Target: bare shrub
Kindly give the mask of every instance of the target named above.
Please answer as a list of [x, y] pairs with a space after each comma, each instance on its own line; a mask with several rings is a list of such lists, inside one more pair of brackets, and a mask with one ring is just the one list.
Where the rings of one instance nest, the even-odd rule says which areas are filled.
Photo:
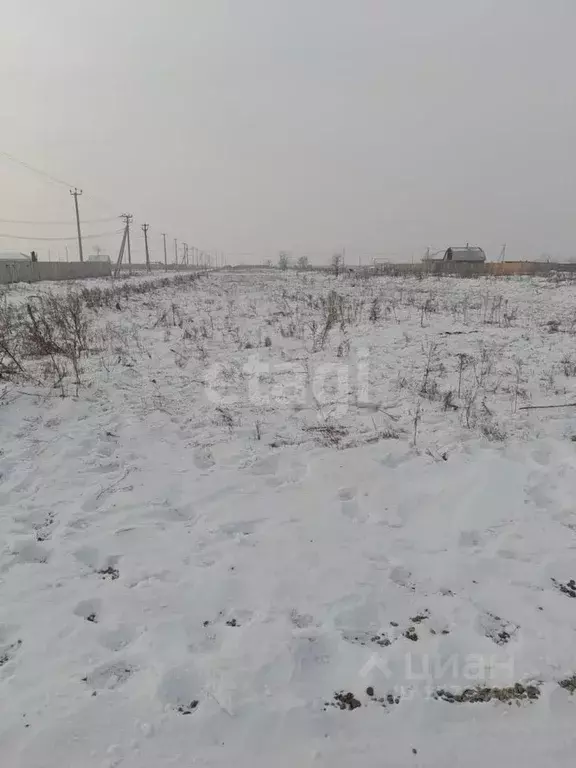
[[443, 365], [439, 359], [438, 354], [438, 344], [434, 342], [430, 342], [425, 350], [426, 360], [422, 383], [420, 389], [420, 395], [429, 399], [434, 399], [438, 396], [439, 390], [439, 386], [437, 376], [441, 375], [444, 371]]
[[0, 379], [7, 379], [19, 374], [27, 375], [23, 364], [22, 336], [21, 331], [21, 315], [13, 306], [6, 303], [0, 304]]
[[221, 406], [219, 406], [215, 409], [219, 417], [220, 423], [231, 431], [232, 431], [235, 425], [234, 418], [230, 410]]
[[464, 353], [457, 353], [458, 363], [458, 372], [459, 376], [458, 381], [458, 392], [457, 392], [459, 399], [461, 396], [462, 378], [464, 370], [471, 364], [472, 358], [468, 354]]
[[369, 320], [372, 322], [377, 322], [381, 318], [382, 314], [382, 308], [381, 303], [379, 297], [375, 297], [371, 303], [369, 314]]
[[119, 285], [113, 284], [112, 288], [90, 287], [83, 287], [78, 294], [88, 309], [114, 308], [120, 311], [122, 309], [120, 301], [125, 300], [132, 296], [137, 296], [149, 293], [172, 286], [178, 290], [185, 290], [193, 286], [200, 278], [200, 273], [189, 273], [184, 275], [177, 275], [172, 278], [165, 277], [153, 280], [143, 281], [125, 282]]
[[561, 363], [564, 375], [567, 377], [571, 377], [576, 376], [576, 362], [573, 357], [569, 354], [565, 354], [561, 360]]
[[[91, 324], [83, 301], [78, 293], [70, 292], [64, 296], [49, 294], [31, 297], [22, 307], [4, 305], [0, 312], [0, 376], [4, 378], [19, 375], [26, 378], [38, 379], [40, 374], [44, 379], [48, 378], [65, 393], [64, 382], [72, 368], [77, 393], [81, 382], [80, 357], [89, 351], [91, 339]], [[43, 361], [42, 366], [38, 366], [38, 361]]]
[[348, 431], [345, 427], [327, 422], [323, 424], [302, 427], [304, 431], [312, 434], [319, 439], [322, 444], [335, 447], [339, 446], [342, 439], [348, 435]]
[[502, 426], [492, 419], [484, 419], [479, 425], [480, 432], [490, 441], [501, 442], [506, 441], [507, 435]]

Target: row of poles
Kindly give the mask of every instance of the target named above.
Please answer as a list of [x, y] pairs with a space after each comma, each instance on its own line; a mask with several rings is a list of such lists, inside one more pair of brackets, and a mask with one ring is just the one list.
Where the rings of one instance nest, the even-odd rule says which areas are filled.
[[[174, 238], [174, 265], [195, 266], [201, 268], [208, 268], [213, 265], [211, 255], [195, 247], [190, 248], [187, 243], [182, 243], [182, 256], [179, 262], [178, 241]], [[124, 230], [114, 275], [117, 276], [122, 266], [125, 252], [127, 256], [128, 268], [131, 274], [132, 264], [130, 229], [133, 219], [133, 214], [124, 213], [120, 217], [124, 222]], [[82, 195], [82, 190], [75, 188], [69, 192], [74, 197], [78, 242], [79, 255], [80, 261], [84, 261], [82, 237], [79, 210], [78, 197]], [[146, 267], [147, 271], [151, 271], [151, 266], [148, 239], [149, 224], [145, 223], [141, 227], [144, 234]], [[164, 259], [165, 268], [168, 268], [167, 234], [162, 232], [163, 241]], [[225, 259], [222, 254], [221, 260], [223, 267]]]
[[[178, 248], [178, 241], [175, 237], [174, 242], [174, 263], [177, 267], [181, 265], [186, 267], [193, 266], [200, 268], [208, 268], [212, 266], [212, 259], [211, 255], [195, 247], [190, 248], [187, 243], [182, 243], [182, 257], [179, 261]], [[126, 253], [129, 272], [131, 273], [132, 264], [131, 251], [130, 228], [133, 218], [132, 214], [124, 213], [121, 217], [124, 222], [124, 229], [123, 236], [115, 269], [115, 276], [117, 276], [122, 266], [125, 252]], [[144, 234], [145, 246], [146, 267], [147, 271], [151, 271], [151, 266], [148, 239], [149, 224], [145, 223], [141, 227]], [[163, 238], [164, 256], [164, 260], [165, 268], [168, 268], [167, 233], [161, 233]], [[224, 262], [223, 256], [221, 261]]]

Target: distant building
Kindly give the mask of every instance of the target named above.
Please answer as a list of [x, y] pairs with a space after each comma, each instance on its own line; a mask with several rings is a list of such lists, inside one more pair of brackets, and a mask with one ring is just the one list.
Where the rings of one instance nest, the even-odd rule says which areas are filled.
[[482, 248], [467, 245], [464, 247], [449, 247], [445, 252], [442, 261], [467, 262], [482, 263], [486, 262], [486, 255]]
[[31, 260], [30, 256], [26, 254], [20, 252], [12, 251], [0, 251], [0, 262], [7, 263], [5, 262], [13, 263], [30, 262]]

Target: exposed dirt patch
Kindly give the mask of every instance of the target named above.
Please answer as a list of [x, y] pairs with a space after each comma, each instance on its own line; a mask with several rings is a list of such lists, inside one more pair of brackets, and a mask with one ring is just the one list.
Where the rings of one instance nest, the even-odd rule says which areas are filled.
[[576, 598], [576, 581], [573, 579], [571, 579], [565, 583], [560, 582], [555, 579], [552, 579], [554, 586], [561, 592], [571, 598]]
[[576, 674], [568, 678], [559, 681], [559, 685], [566, 690], [571, 694], [574, 694], [576, 691]]
[[103, 569], [97, 571], [98, 574], [102, 576], [102, 578], [113, 580], [117, 580], [120, 574], [118, 569], [113, 566], [108, 566], [107, 568]]
[[482, 625], [486, 636], [498, 645], [506, 645], [516, 634], [519, 628], [518, 625], [504, 619], [499, 616], [488, 613], [482, 618]]
[[22, 644], [22, 640], [18, 639], [15, 643], [0, 649], [0, 667], [1, 667], [8, 663], [13, 657]]
[[394, 640], [385, 633], [377, 633], [371, 632], [357, 631], [355, 632], [348, 632], [343, 634], [343, 638], [347, 641], [365, 647], [371, 644], [377, 645], [380, 647], [387, 647], [391, 645]]
[[333, 701], [329, 702], [325, 702], [325, 708], [330, 707], [335, 707], [348, 712], [361, 707], [362, 705], [352, 692], [347, 692], [341, 691], [335, 693], [334, 696]]
[[373, 686], [371, 686], [366, 689], [366, 694], [371, 701], [385, 708], [399, 704], [401, 700], [399, 696], [390, 692], [382, 696], [377, 695]]
[[538, 687], [534, 685], [525, 686], [517, 682], [514, 686], [501, 688], [497, 687], [486, 687], [478, 686], [474, 688], [468, 688], [458, 692], [443, 689], [439, 689], [434, 692], [434, 698], [443, 700], [449, 703], [480, 703], [489, 702], [493, 700], [510, 703], [514, 701], [530, 700], [531, 701], [538, 699], [540, 695], [540, 691]]
[[426, 610], [409, 619], [414, 624], [419, 624], [431, 617], [430, 616], [430, 614], [428, 610]]

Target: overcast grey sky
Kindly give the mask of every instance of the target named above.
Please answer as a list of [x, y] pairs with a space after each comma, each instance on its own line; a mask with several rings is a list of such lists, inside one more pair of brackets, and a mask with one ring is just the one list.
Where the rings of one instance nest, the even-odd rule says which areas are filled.
[[[149, 223], [155, 255], [159, 256], [161, 231], [207, 249], [276, 258], [279, 248], [326, 258], [344, 246], [352, 259], [376, 253], [420, 258], [427, 246], [439, 248], [468, 241], [483, 246], [493, 259], [506, 241], [510, 258], [535, 258], [545, 251], [559, 257], [576, 257], [576, 44], [576, 1], [570, 0], [139, 0], [0, 0], [0, 148], [84, 189], [82, 217], [92, 219], [128, 210]], [[70, 219], [73, 203], [65, 187], [49, 183], [0, 157], [0, 219]], [[0, 233], [74, 235], [73, 228], [0, 224]], [[86, 233], [115, 230], [115, 222], [85, 225]], [[117, 248], [119, 238], [102, 241], [107, 249]], [[19, 243], [0, 238], [1, 250]]]

